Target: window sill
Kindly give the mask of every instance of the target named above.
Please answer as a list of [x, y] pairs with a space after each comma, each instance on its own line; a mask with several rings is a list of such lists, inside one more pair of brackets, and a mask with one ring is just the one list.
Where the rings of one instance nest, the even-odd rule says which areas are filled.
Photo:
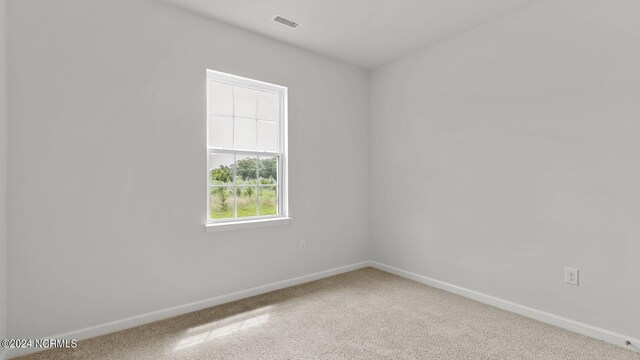
[[258, 228], [275, 226], [288, 225], [292, 219], [288, 217], [281, 217], [279, 218], [260, 219], [256, 220], [242, 221], [223, 223], [210, 223], [205, 225], [205, 227], [207, 232], [222, 232]]

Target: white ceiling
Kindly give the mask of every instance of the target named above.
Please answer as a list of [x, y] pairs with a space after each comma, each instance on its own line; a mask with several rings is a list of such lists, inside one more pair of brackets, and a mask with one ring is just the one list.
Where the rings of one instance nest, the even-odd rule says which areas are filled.
[[[163, 0], [203, 15], [338, 59], [367, 68], [374, 68], [396, 58], [434, 43], [522, 6], [532, 0]], [[273, 21], [276, 14], [301, 23], [297, 28], [293, 29]]]

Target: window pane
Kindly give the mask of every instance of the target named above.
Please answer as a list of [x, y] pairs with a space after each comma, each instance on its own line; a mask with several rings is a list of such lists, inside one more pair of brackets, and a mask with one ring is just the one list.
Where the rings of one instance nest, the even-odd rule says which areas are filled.
[[264, 120], [277, 121], [279, 120], [280, 106], [280, 98], [278, 94], [270, 93], [262, 91], [258, 91], [258, 118]]
[[209, 115], [209, 146], [216, 147], [229, 148], [233, 148], [233, 118], [231, 117]]
[[265, 121], [257, 121], [257, 149], [265, 151], [278, 151], [278, 123], [269, 122]]
[[277, 184], [278, 178], [278, 157], [274, 156], [259, 156], [259, 172], [260, 184], [264, 185], [267, 184]]
[[247, 117], [255, 119], [257, 115], [256, 113], [257, 97], [257, 91], [254, 89], [250, 89], [236, 86], [234, 89], [234, 115], [236, 116]]
[[236, 172], [237, 180], [237, 184], [242, 185], [252, 184], [255, 185], [257, 176], [257, 155], [245, 155], [237, 154]]
[[259, 215], [274, 215], [278, 214], [278, 207], [277, 186], [260, 186], [258, 192], [259, 190]]
[[210, 192], [210, 215], [211, 219], [215, 219], [234, 218], [234, 200], [233, 187], [211, 187]]
[[233, 115], [233, 86], [231, 85], [216, 82], [212, 81], [209, 81], [209, 110], [210, 114], [229, 115]]
[[235, 149], [256, 150], [256, 120], [253, 119], [235, 118], [234, 122], [235, 124]]
[[238, 217], [244, 217], [257, 216], [257, 195], [255, 186], [238, 186], [237, 189], [237, 213]]
[[209, 175], [210, 181], [212, 185], [225, 185], [233, 184], [233, 178], [234, 154], [209, 154]]

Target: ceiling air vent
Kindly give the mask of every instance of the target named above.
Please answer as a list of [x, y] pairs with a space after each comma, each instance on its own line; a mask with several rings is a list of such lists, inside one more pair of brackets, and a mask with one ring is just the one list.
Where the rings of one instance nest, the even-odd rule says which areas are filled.
[[286, 18], [280, 16], [276, 16], [273, 20], [276, 22], [283, 24], [292, 28], [295, 28], [301, 24]]

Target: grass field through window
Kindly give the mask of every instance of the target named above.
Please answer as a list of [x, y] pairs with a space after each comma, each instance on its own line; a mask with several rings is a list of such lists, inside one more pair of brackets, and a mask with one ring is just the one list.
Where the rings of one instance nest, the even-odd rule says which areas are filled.
[[278, 214], [278, 156], [269, 156], [243, 155], [237, 158], [228, 154], [212, 154], [210, 160], [210, 219], [224, 219], [236, 217], [236, 208], [238, 218], [245, 217], [265, 216]]
[[[278, 213], [277, 204], [277, 186], [259, 186], [257, 195], [255, 186], [247, 187], [239, 186], [236, 191], [237, 211], [238, 217], [246, 217], [257, 216], [274, 215]], [[210, 200], [211, 218], [215, 219], [234, 218], [234, 204], [233, 187], [212, 187]], [[257, 207], [259, 196], [259, 208]]]

